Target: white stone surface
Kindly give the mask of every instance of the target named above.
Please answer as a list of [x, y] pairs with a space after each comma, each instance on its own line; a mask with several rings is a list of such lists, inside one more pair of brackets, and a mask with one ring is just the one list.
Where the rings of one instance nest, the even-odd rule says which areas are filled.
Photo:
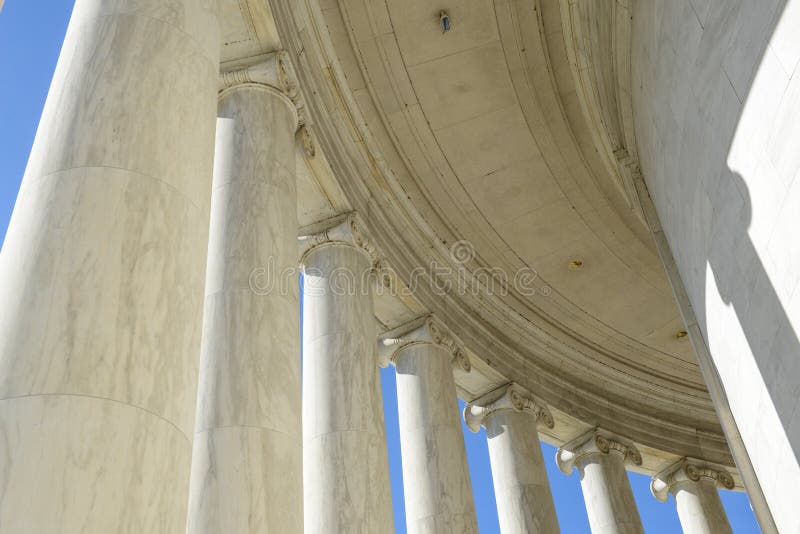
[[[779, 532], [800, 532], [796, 485], [800, 472], [800, 343], [797, 336], [800, 329], [800, 242], [797, 238], [797, 213], [800, 206], [800, 150], [800, 78], [796, 71], [800, 54], [796, 33], [800, 22], [800, 1], [788, 0], [705, 2], [682, 0], [671, 2], [638, 2], [634, 4], [632, 57], [634, 110], [643, 172], [688, 294], [728, 398], [729, 405]], [[760, 511], [762, 530], [772, 530]]]
[[477, 414], [477, 422], [486, 428], [491, 467], [500, 527], [503, 534], [558, 534], [560, 531], [539, 440], [537, 426], [540, 420], [552, 428], [553, 420], [549, 413], [537, 405], [519, 386], [513, 385], [501, 389], [502, 396], [498, 398], [496, 393], [474, 401], [465, 407], [465, 420], [474, 432], [477, 428], [470, 424], [471, 414]]
[[185, 527], [186, 508], [201, 318], [219, 55], [216, 5], [213, 1], [163, 0], [120, 1], [77, 0], [0, 258], [0, 437], [0, 531], [5, 532], [181, 532]]
[[295, 534], [303, 532], [298, 283], [296, 271], [280, 285], [280, 275], [297, 266], [294, 136], [298, 118], [293, 103], [279, 91], [265, 85], [243, 84], [223, 91], [220, 97], [208, 257], [205, 309], [187, 531], [193, 534], [228, 532], [244, 533], [269, 532]]
[[407, 525], [409, 534], [435, 534], [446, 532], [473, 534], [478, 532], [463, 435], [459, 418], [453, 370], [453, 354], [448, 347], [433, 342], [428, 326], [424, 325], [410, 336], [415, 340], [401, 346], [394, 354], [393, 361], [396, 371], [400, 435]]
[[625, 467], [626, 462], [641, 463], [641, 457], [633, 445], [603, 431], [595, 430], [576, 439], [559, 449], [556, 457], [559, 468], [566, 474], [571, 474], [574, 465], [580, 474], [581, 485], [590, 525], [593, 534], [643, 534], [643, 529]]
[[[374, 534], [394, 532], [391, 491], [380, 377], [375, 347], [375, 327], [370, 274], [373, 261], [351, 238], [347, 241], [323, 240], [303, 256], [304, 282], [303, 318], [303, 448], [305, 532], [312, 534], [325, 532]], [[338, 225], [348, 228], [356, 222], [348, 218]]]

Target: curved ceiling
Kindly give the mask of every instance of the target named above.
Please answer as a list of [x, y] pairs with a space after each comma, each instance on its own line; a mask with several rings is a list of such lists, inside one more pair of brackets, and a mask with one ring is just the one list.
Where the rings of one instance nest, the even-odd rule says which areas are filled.
[[[656, 455], [692, 455], [727, 464], [732, 463], [689, 342], [676, 335], [684, 328], [632, 184], [638, 171], [629, 100], [629, 14], [624, 0], [567, 0], [540, 3], [534, 0], [485, 0], [432, 7], [426, 0], [279, 0], [239, 1], [226, 6], [224, 59], [233, 63], [277, 48], [278, 37], [292, 57], [308, 110], [310, 127], [321, 150], [300, 175], [301, 222], [309, 223], [347, 209], [356, 209], [365, 220], [401, 291], [376, 301], [377, 320], [387, 330], [425, 312], [434, 312], [468, 348], [475, 363], [471, 376], [457, 376], [461, 393], [469, 400], [510, 379], [532, 389], [556, 410], [557, 427], [549, 438], [558, 443], [583, 427], [599, 424], [633, 439]], [[484, 274], [503, 272], [511, 283], [516, 273], [536, 273], [533, 285], [501, 291]], [[448, 267], [455, 282], [463, 275], [475, 290], [438, 289], [431, 265]], [[443, 33], [438, 10], [446, 9], [453, 28]], [[271, 11], [278, 25], [271, 30], [257, 21]], [[425, 267], [424, 282], [408, 290], [419, 267]]]

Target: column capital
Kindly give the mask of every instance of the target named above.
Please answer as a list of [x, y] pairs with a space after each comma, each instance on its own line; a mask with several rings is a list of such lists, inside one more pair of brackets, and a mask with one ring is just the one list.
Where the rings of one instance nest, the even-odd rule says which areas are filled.
[[257, 84], [269, 86], [285, 94], [293, 100], [299, 96], [299, 91], [287, 52], [281, 50], [259, 56], [257, 61], [235, 67], [220, 73], [220, 91], [242, 84]]
[[450, 352], [453, 365], [468, 373], [472, 368], [468, 357], [461, 344], [444, 325], [431, 314], [420, 317], [385, 333], [379, 336], [378, 349], [379, 362], [382, 367], [386, 367], [391, 364], [396, 356], [403, 348], [417, 344], [430, 344], [439, 346]]
[[594, 428], [588, 432], [566, 443], [559, 448], [556, 455], [556, 461], [559, 468], [564, 474], [571, 474], [573, 467], [589, 456], [600, 454], [609, 454], [614, 452], [622, 455], [626, 463], [630, 462], [635, 465], [641, 465], [642, 461], [641, 455], [636, 447], [631, 441], [599, 428]]
[[373, 263], [378, 261], [378, 255], [365, 226], [356, 212], [350, 211], [335, 216], [300, 228], [298, 235], [298, 241], [301, 263], [310, 251], [319, 247], [334, 244], [340, 244], [355, 247], [368, 255]]
[[494, 414], [506, 411], [521, 412], [529, 414], [549, 428], [554, 428], [554, 420], [548, 408], [524, 388], [515, 383], [509, 383], [467, 404], [464, 410], [463, 415], [467, 427], [473, 432], [478, 432], [481, 425], [485, 426], [485, 421]]
[[733, 489], [735, 484], [732, 476], [724, 467], [697, 459], [685, 457], [653, 476], [650, 486], [651, 492], [656, 499], [662, 502], [667, 502], [669, 494], [681, 483], [696, 483], [703, 479], [707, 479], [713, 482], [718, 488]]
[[220, 94], [235, 87], [245, 85], [262, 85], [275, 90], [290, 100], [298, 113], [298, 125], [306, 125], [305, 106], [296, 76], [287, 52], [280, 50], [259, 56], [246, 64], [238, 64], [220, 73], [219, 89]]

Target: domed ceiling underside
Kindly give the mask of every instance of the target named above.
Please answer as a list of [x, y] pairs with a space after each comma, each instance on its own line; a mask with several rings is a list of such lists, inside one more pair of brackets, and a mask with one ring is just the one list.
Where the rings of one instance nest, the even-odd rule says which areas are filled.
[[[512, 379], [531, 390], [553, 407], [557, 426], [545, 439], [558, 443], [595, 424], [632, 438], [645, 449], [645, 471], [656, 469], [676, 455], [691, 455], [731, 465], [731, 459], [688, 340], [678, 335], [684, 327], [633, 187], [639, 173], [629, 100], [629, 14], [625, 0], [485, 0], [434, 5], [425, 0], [261, 0], [225, 3], [223, 65], [234, 65], [281, 47], [289, 52], [304, 95], [306, 120], [316, 144], [315, 157], [299, 155], [299, 213], [302, 225], [351, 209], [360, 213], [391, 274], [391, 289], [375, 299], [378, 325], [384, 331], [431, 311], [468, 347], [474, 371], [456, 374], [461, 394], [467, 401]], [[507, 294], [484, 275], [489, 271], [504, 274], [510, 282]], [[443, 33], [438, 15], [446, 9], [452, 30]], [[513, 284], [516, 273], [527, 274], [520, 288]], [[276, 26], [265, 23], [274, 15]]]

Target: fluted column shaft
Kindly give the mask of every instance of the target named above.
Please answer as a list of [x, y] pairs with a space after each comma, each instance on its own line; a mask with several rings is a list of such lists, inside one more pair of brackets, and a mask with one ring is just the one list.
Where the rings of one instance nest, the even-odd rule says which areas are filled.
[[187, 532], [192, 534], [230, 532], [242, 533], [271, 532], [302, 533], [302, 454], [297, 253], [296, 236], [295, 132], [298, 120], [294, 104], [282, 91], [265, 83], [239, 83], [220, 93], [201, 359]]
[[456, 390], [453, 372], [453, 350], [435, 340], [440, 336], [430, 332], [432, 324], [427, 322], [411, 336], [414, 340], [404, 344], [394, 352], [393, 359], [396, 371], [399, 420], [408, 534], [437, 534], [445, 532], [477, 533], [477, 523], [464, 442], [458, 411]]
[[548, 410], [517, 385], [510, 385], [472, 402], [465, 409], [465, 420], [472, 431], [477, 431], [479, 425], [483, 425], [486, 431], [500, 527], [503, 534], [556, 534], [560, 531], [539, 440], [537, 425], [542, 421], [552, 429], [553, 421]]
[[685, 458], [654, 476], [650, 486], [652, 494], [660, 501], [667, 502], [669, 492], [674, 495], [682, 528], [685, 534], [731, 534], [732, 531], [718, 493], [718, 487], [729, 489], [734, 487], [733, 479], [726, 469], [700, 460]]
[[394, 527], [380, 377], [375, 348], [375, 320], [371, 291], [372, 260], [362, 247], [354, 218], [339, 220], [316, 236], [317, 244], [303, 255], [304, 281], [303, 336], [303, 426], [305, 529], [306, 533], [394, 533]]
[[167, 10], [162, 0], [77, 0], [0, 257], [0, 514], [0, 532], [162, 532], [184, 531], [197, 373], [219, 62], [219, 31], [215, 1], [173, 0]]
[[641, 457], [633, 445], [607, 433], [599, 431], [593, 431], [565, 445], [557, 452], [557, 461], [561, 470], [566, 474], [571, 473], [573, 465], [578, 470], [591, 529], [594, 534], [643, 534], [643, 529], [625, 467], [627, 460], [641, 465]]

